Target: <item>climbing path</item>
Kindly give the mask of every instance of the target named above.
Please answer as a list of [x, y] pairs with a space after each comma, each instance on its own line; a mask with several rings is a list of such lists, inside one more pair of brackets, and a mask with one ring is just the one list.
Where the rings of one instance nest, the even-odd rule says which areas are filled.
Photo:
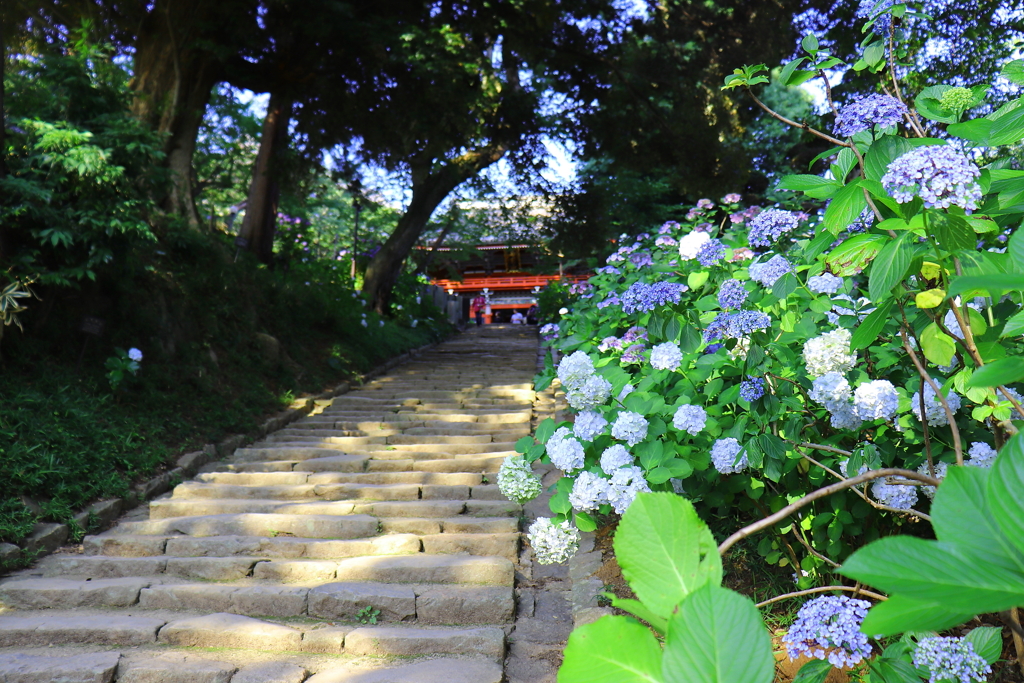
[[0, 682], [141, 683], [499, 683], [515, 613], [514, 576], [520, 544], [520, 507], [504, 499], [495, 484], [496, 472], [519, 438], [530, 433], [535, 398], [531, 383], [537, 357], [537, 340], [532, 328], [495, 326], [473, 329], [335, 400], [325, 409], [236, 452], [148, 505], [148, 518], [122, 522], [108, 532], [84, 538], [81, 554], [58, 553], [0, 582]]

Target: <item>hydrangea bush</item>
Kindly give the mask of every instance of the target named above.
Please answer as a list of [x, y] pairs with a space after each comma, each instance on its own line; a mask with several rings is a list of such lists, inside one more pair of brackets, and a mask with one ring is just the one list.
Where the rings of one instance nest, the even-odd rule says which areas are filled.
[[[554, 523], [593, 531], [599, 514], [626, 514], [645, 491], [682, 494], [699, 509], [739, 524], [778, 509], [782, 517], [752, 523], [719, 546], [725, 553], [735, 541], [763, 530], [756, 548], [769, 563], [796, 568], [797, 588], [808, 589], [841, 561], [839, 572], [895, 595], [863, 616], [867, 606], [839, 597], [808, 603], [790, 638], [791, 649], [836, 664], [859, 664], [872, 653], [891, 658], [899, 676], [874, 671], [872, 680], [982, 680], [993, 653], [979, 659], [971, 644], [907, 639], [880, 652], [863, 635], [950, 628], [980, 611], [996, 611], [1024, 603], [1024, 495], [1024, 445], [1021, 441], [1024, 313], [1024, 237], [1020, 232], [1024, 178], [1006, 147], [1024, 140], [1024, 98], [987, 102], [988, 115], [964, 121], [988, 90], [933, 86], [909, 103], [898, 91], [831, 106], [837, 115], [833, 132], [810, 131], [834, 146], [819, 157], [829, 163], [825, 174], [786, 176], [778, 186], [792, 198], [777, 206], [742, 206], [737, 195], [701, 200], [680, 219], [638, 236], [622, 235], [583, 297], [572, 302], [547, 341], [558, 359], [538, 380], [538, 389], [558, 378], [570, 407], [587, 415], [580, 430], [548, 422], [516, 446], [527, 461], [544, 460], [564, 471], [550, 503]], [[893, 67], [892, 51], [906, 4], [875, 3], [862, 58], [852, 69], [882, 72]], [[794, 84], [845, 67], [809, 36], [802, 42], [803, 54], [780, 71], [781, 85]], [[766, 66], [737, 68], [724, 87], [746, 89], [759, 106], [754, 87], [768, 81]], [[892, 535], [910, 519], [934, 523], [939, 542]], [[666, 680], [756, 680], [679, 676], [670, 627], [663, 651]], [[981, 568], [1005, 581], [995, 596], [970, 579]], [[1001, 75], [1017, 86], [1024, 85], [1024, 60], [1009, 63]], [[637, 590], [643, 609], [624, 605], [658, 630], [647, 599]], [[999, 456], [1010, 444], [1020, 451], [1012, 461]]]

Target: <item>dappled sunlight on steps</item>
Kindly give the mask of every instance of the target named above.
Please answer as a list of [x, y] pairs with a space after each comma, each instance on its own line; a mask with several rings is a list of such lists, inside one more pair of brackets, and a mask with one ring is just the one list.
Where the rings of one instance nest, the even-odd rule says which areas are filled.
[[125, 521], [106, 533], [85, 538], [81, 554], [56, 554], [0, 583], [0, 680], [47, 681], [49, 673], [81, 681], [271, 683], [500, 683], [507, 638], [516, 610], [514, 591], [521, 508], [502, 498], [494, 483], [496, 472], [519, 438], [530, 433], [537, 343], [531, 328], [476, 328], [336, 400], [331, 405], [204, 469], [199, 475], [150, 505], [148, 519]]

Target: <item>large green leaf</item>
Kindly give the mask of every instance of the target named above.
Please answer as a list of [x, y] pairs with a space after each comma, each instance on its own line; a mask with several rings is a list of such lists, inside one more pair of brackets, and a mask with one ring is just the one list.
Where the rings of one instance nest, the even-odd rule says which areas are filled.
[[667, 618], [683, 598], [706, 583], [721, 584], [722, 565], [713, 536], [697, 515], [691, 503], [682, 497], [668, 493], [648, 493], [639, 495], [620, 522], [614, 540], [614, 550], [624, 576], [639, 599], [656, 614]]
[[1024, 311], [1023, 311], [1016, 314], [1008, 320], [999, 337], [1018, 336], [1024, 334]]
[[913, 259], [914, 250], [909, 242], [910, 232], [903, 232], [894, 240], [885, 245], [873, 260], [869, 280], [869, 298], [875, 301], [880, 301], [888, 297], [891, 290], [906, 277], [909, 268]]
[[832, 196], [842, 185], [835, 180], [823, 178], [815, 175], [787, 175], [782, 178], [778, 185], [779, 189], [784, 189], [802, 192], [808, 196], [820, 199], [826, 199]]
[[832, 273], [841, 277], [847, 277], [858, 274], [879, 252], [891, 240], [887, 236], [868, 234], [859, 234], [848, 239], [830, 252], [825, 261]]
[[558, 683], [659, 683], [664, 680], [661, 675], [662, 651], [653, 634], [636, 620], [621, 616], [607, 616], [576, 629], [570, 635], [564, 653], [564, 658], [557, 677]]
[[910, 151], [914, 146], [910, 140], [899, 136], [887, 135], [874, 142], [865, 156], [865, 172], [868, 179], [878, 181], [885, 175], [888, 165], [897, 158]]
[[799, 670], [791, 683], [823, 683], [833, 668], [831, 663], [826, 660], [820, 660], [814, 659], [805, 663]]
[[893, 595], [885, 602], [879, 603], [870, 609], [861, 627], [862, 631], [874, 635], [891, 635], [911, 630], [940, 631], [962, 623], [974, 616], [974, 611], [959, 611], [950, 609], [940, 601], [929, 601], [913, 600], [901, 595]]
[[1016, 356], [1010, 356], [985, 365], [973, 374], [967, 386], [972, 387], [992, 387], [1009, 384], [1024, 379], [1024, 358]]
[[974, 249], [977, 241], [976, 235], [972, 227], [963, 217], [947, 214], [937, 213], [929, 215], [929, 226], [931, 231], [941, 248], [948, 252]]
[[975, 652], [990, 664], [994, 663], [1000, 658], [1002, 651], [1002, 628], [994, 627], [978, 627], [971, 630], [965, 637], [974, 646]]
[[950, 611], [970, 614], [1002, 610], [1024, 602], [1024, 575], [996, 565], [988, 557], [956, 544], [903, 536], [882, 538], [855, 552], [841, 567], [841, 573], [892, 594], [900, 594], [907, 598], [924, 602], [941, 601]]
[[860, 179], [856, 179], [836, 192], [826, 209], [822, 222], [825, 228], [835, 236], [859, 218], [861, 213], [868, 205], [863, 191], [860, 185]]
[[[988, 499], [992, 515], [1003, 532], [1021, 554], [1024, 555], [1024, 437], [1018, 434], [1005, 444], [994, 464], [988, 482]], [[1024, 604], [1023, 598], [1020, 604]]]
[[998, 299], [1004, 292], [1016, 290], [1024, 290], [1024, 274], [995, 273], [978, 276], [963, 276], [954, 278], [950, 287], [949, 294], [952, 296], [976, 290]]
[[1024, 136], [1024, 106], [1020, 106], [994, 121], [988, 141], [988, 145], [995, 146], [1014, 143], [1020, 141]]
[[870, 314], [858, 325], [852, 336], [850, 344], [852, 352], [868, 347], [875, 341], [890, 318], [890, 312], [895, 302], [892, 297], [888, 297]]
[[922, 332], [920, 336], [922, 352], [927, 359], [933, 363], [940, 366], [949, 365], [954, 355], [956, 348], [956, 342], [934, 323], [930, 323]]
[[774, 680], [775, 665], [770, 638], [756, 607], [750, 599], [717, 585], [708, 584], [689, 595], [670, 618], [664, 653], [663, 676], [665, 683], [770, 683]]

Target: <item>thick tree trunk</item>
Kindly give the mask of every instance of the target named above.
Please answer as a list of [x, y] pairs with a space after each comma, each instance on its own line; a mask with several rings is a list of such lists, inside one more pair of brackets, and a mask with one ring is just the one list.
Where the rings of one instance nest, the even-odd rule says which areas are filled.
[[184, 218], [190, 226], [198, 229], [201, 225], [194, 201], [192, 162], [199, 128], [214, 85], [222, 79], [221, 64], [214, 54], [201, 46], [204, 34], [214, 22], [212, 15], [215, 4], [204, 0], [158, 0], [142, 24], [137, 38], [132, 87], [134, 92], [133, 113], [166, 137], [164, 142], [165, 164], [170, 172], [170, 188], [160, 202], [166, 211]]
[[399, 220], [395, 229], [367, 267], [363, 289], [364, 296], [378, 313], [384, 314], [388, 310], [392, 291], [406, 259], [422, 233], [430, 217], [439, 204], [460, 184], [502, 157], [508, 147], [502, 144], [496, 144], [468, 152], [449, 162], [432, 174], [413, 167], [413, 194], [409, 207]]
[[272, 263], [274, 235], [280, 191], [278, 177], [278, 166], [275, 162], [287, 148], [289, 123], [292, 107], [292, 102], [277, 94], [272, 94], [269, 103], [262, 130], [260, 146], [253, 172], [244, 219], [239, 235], [247, 240], [247, 247], [262, 262], [268, 264]]

